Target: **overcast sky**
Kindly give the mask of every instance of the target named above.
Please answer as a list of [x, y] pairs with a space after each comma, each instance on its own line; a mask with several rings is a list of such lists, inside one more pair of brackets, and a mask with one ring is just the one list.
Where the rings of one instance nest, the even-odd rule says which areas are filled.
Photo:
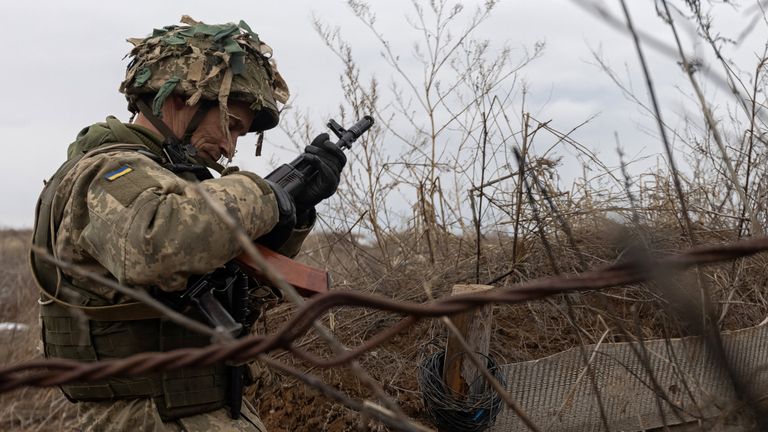
[[[109, 113], [127, 121], [124, 97], [116, 91], [127, 63], [122, 59], [129, 48], [126, 37], [146, 36], [153, 28], [176, 23], [182, 14], [210, 23], [246, 20], [274, 50], [274, 56], [292, 92], [293, 106], [310, 114], [310, 119], [320, 127], [342, 102], [338, 78], [342, 67], [313, 30], [312, 15], [331, 25], [339, 25], [355, 51], [362, 73], [386, 83], [392, 73], [381, 61], [379, 44], [340, 0], [224, 1], [139, 1], [125, 2], [70, 0], [65, 1], [3, 2], [0, 6], [0, 36], [5, 43], [0, 78], [3, 87], [0, 102], [0, 137], [4, 151], [0, 165], [0, 227], [31, 227], [35, 203], [44, 179], [49, 177], [65, 157], [67, 146], [82, 127], [103, 120]], [[522, 71], [520, 77], [530, 86], [530, 110], [542, 120], [552, 119], [555, 127], [565, 132], [595, 114], [599, 117], [577, 132], [577, 139], [610, 159], [615, 157], [614, 131], [618, 132], [630, 157], [655, 155], [660, 149], [653, 137], [653, 125], [635, 105], [627, 101], [619, 90], [594, 64], [590, 50], [600, 50], [615, 69], [631, 80], [639, 96], [646, 100], [634, 50], [628, 38], [568, 0], [502, 1], [487, 22], [477, 31], [477, 37], [491, 39], [496, 47], [506, 44], [520, 52], [538, 41], [547, 41], [543, 57]], [[404, 18], [413, 11], [408, 0], [371, 1], [380, 26], [403, 58], [408, 58], [412, 41], [417, 35]], [[673, 60], [649, 51], [653, 72], [665, 107], [677, 113], [696, 109], [685, 95], [690, 91]], [[630, 0], [637, 26], [668, 40], [668, 31], [655, 16], [651, 0]], [[761, 26], [731, 52], [746, 70], [752, 67], [766, 40], [765, 25]], [[731, 37], [737, 37], [746, 20], [743, 15], [721, 7], [716, 18]], [[251, 149], [239, 152], [238, 164], [262, 173], [268, 169], [269, 160], [255, 161]], [[706, 55], [706, 48], [687, 43], [689, 51]], [[612, 11], [620, 12], [617, 0], [605, 2]], [[716, 86], [707, 86], [710, 95], [717, 94]], [[468, 8], [480, 3], [469, 1]], [[268, 139], [280, 141], [276, 134]]]

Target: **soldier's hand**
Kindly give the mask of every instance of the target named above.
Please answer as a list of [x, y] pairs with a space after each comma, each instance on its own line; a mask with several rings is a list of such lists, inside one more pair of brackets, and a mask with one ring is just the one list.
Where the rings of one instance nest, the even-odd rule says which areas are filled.
[[315, 168], [318, 174], [303, 190], [297, 191], [294, 197], [296, 206], [299, 212], [310, 209], [323, 200], [333, 195], [337, 190], [340, 180], [341, 172], [347, 161], [346, 157], [343, 151], [330, 141], [327, 132], [319, 135], [305, 148], [305, 152], [302, 156], [304, 160]]
[[297, 220], [295, 203], [291, 196], [280, 186], [273, 182], [266, 180], [272, 189], [276, 199], [278, 208], [279, 218], [278, 222], [270, 232], [257, 239], [257, 242], [273, 250], [277, 250], [287, 241], [296, 225]]

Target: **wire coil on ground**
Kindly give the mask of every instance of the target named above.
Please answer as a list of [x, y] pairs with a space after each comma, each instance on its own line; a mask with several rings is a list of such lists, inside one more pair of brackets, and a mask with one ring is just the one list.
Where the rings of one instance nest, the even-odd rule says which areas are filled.
[[[440, 351], [426, 358], [419, 367], [418, 380], [424, 402], [425, 409], [435, 425], [440, 431], [471, 432], [481, 432], [492, 426], [501, 408], [501, 398], [486, 382], [482, 374], [469, 386], [472, 390], [469, 395], [460, 395], [447, 386], [443, 379], [443, 369], [445, 362], [445, 351]], [[506, 387], [505, 378], [498, 368], [497, 364], [492, 358], [478, 353], [487, 360], [487, 368], [502, 385]]]

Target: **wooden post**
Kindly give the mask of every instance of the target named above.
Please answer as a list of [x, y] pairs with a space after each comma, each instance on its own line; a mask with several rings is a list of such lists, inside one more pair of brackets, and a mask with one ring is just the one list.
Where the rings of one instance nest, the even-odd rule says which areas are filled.
[[[472, 395], [476, 392], [482, 391], [482, 389], [470, 389], [469, 385], [477, 381], [481, 374], [474, 366], [464, 350], [453, 334], [449, 333], [446, 349], [443, 377], [445, 383], [455, 392], [460, 395]], [[488, 356], [490, 346], [490, 338], [492, 323], [492, 304], [464, 313], [451, 316], [450, 318], [469, 345], [472, 351]], [[494, 287], [486, 285], [454, 285], [451, 295], [466, 294], [484, 291]], [[480, 382], [484, 382], [481, 377]]]

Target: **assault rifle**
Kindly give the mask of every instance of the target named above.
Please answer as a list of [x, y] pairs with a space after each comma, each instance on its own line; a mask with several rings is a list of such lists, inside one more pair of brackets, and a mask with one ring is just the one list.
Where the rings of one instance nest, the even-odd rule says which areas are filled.
[[[261, 254], [265, 261], [281, 275], [286, 282], [295, 287], [302, 296], [307, 297], [328, 292], [330, 285], [330, 275], [324, 270], [301, 263], [271, 250], [259, 244], [255, 244], [256, 248]], [[269, 282], [254, 261], [247, 254], [243, 253], [234, 259], [243, 272], [255, 280], [263, 283], [268, 284]]]
[[[178, 297], [174, 300], [176, 308], [183, 309], [192, 305], [201, 313], [210, 324], [229, 333], [233, 337], [238, 337], [246, 333], [248, 329], [244, 325], [247, 312], [247, 281], [242, 277], [242, 273], [259, 282], [270, 284], [264, 274], [247, 254], [243, 253], [223, 268], [197, 279]], [[300, 294], [306, 297], [329, 292], [330, 278], [326, 271], [300, 263], [258, 244], [254, 244], [264, 259], [288, 283], [295, 287]], [[268, 175], [267, 179], [282, 186], [289, 194], [294, 191], [300, 190], [313, 181], [317, 174], [316, 170], [300, 156], [288, 164], [284, 164]], [[353, 143], [374, 124], [372, 116], [366, 116], [347, 130], [332, 119], [326, 124], [339, 139], [335, 144], [342, 149], [350, 149]], [[242, 400], [242, 391], [244, 370], [242, 366], [228, 365], [229, 383], [227, 398], [231, 418], [239, 419]], [[234, 263], [240, 269], [232, 268]]]
[[[303, 295], [307, 297], [316, 294], [328, 292], [330, 284], [329, 275], [323, 270], [305, 265], [272, 251], [260, 245], [256, 246], [269, 264], [273, 266], [284, 278], [288, 283], [292, 285]], [[296, 190], [300, 190], [312, 181], [317, 174], [316, 170], [300, 156], [288, 164], [284, 164], [268, 175], [266, 179], [278, 184], [289, 194]], [[339, 139], [335, 145], [342, 149], [351, 149], [352, 144], [364, 133], [373, 126], [374, 119], [367, 115], [346, 130], [334, 120], [330, 119], [327, 125]], [[261, 272], [247, 255], [243, 254], [234, 259], [240, 266], [242, 271], [258, 281], [267, 282]]]
[[[289, 195], [293, 195], [294, 191], [300, 190], [313, 180], [317, 172], [303, 157], [299, 156], [288, 164], [284, 164], [264, 178], [282, 187]], [[371, 116], [363, 116], [365, 117], [346, 130], [333, 119], [329, 120], [327, 125], [339, 139], [335, 145], [341, 149], [351, 149], [352, 144], [365, 132], [372, 126], [374, 121]]]
[[[242, 327], [229, 312], [235, 312], [241, 306], [231, 303], [229, 308], [225, 308], [213, 293], [217, 292], [221, 293], [229, 291], [234, 279], [218, 276], [218, 271], [195, 280], [174, 302], [177, 308], [184, 308], [188, 306], [195, 306], [213, 326], [223, 329], [235, 337], [242, 333]], [[302, 295], [306, 297], [329, 292], [330, 278], [326, 271], [303, 264], [271, 250], [259, 244], [254, 244], [267, 263]], [[271, 173], [266, 178], [280, 185], [288, 192], [299, 190], [314, 180], [317, 173], [314, 167], [307, 163], [302, 157], [298, 157], [288, 164], [284, 164]], [[374, 124], [372, 116], [365, 116], [347, 130], [332, 119], [326, 124], [339, 139], [335, 144], [341, 149], [350, 149], [353, 143]], [[256, 281], [268, 284], [269, 282], [254, 261], [244, 253], [235, 258], [234, 262], [242, 272]], [[229, 263], [224, 275], [232, 273]]]

